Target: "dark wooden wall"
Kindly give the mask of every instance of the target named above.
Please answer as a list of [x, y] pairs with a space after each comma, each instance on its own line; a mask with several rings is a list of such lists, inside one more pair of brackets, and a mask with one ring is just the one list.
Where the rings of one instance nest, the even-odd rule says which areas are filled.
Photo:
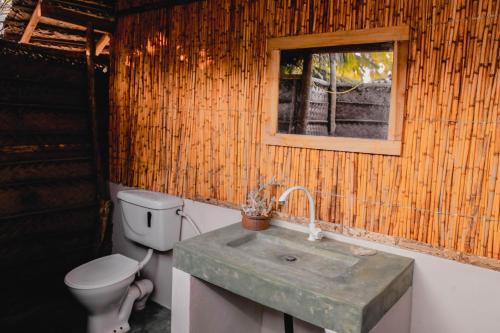
[[[70, 300], [63, 281], [64, 275], [73, 268], [92, 258], [95, 254], [98, 208], [96, 200], [96, 177], [90, 135], [86, 71], [83, 55], [76, 57], [0, 41], [0, 262], [2, 266], [0, 278], [0, 294], [2, 298], [0, 309], [0, 331], [22, 331], [35, 327], [43, 332], [50, 331], [54, 318], [46, 312], [65, 310], [60, 307], [60, 300]], [[107, 82], [104, 74], [99, 76], [100, 110], [107, 110]]]

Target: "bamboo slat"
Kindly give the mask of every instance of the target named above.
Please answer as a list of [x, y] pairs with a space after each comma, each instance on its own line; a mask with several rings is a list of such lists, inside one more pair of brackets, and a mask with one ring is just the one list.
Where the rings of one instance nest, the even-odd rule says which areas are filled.
[[[112, 44], [110, 139], [110, 173], [112, 181], [166, 192], [190, 198], [237, 205], [244, 202], [246, 194], [259, 178], [276, 176], [283, 187], [300, 184], [312, 189], [317, 203], [317, 218], [330, 223], [412, 240], [445, 250], [500, 259], [500, 51], [500, 1], [434, 0], [425, 1], [287, 0], [270, 1], [260, 0], [222, 1], [209, 0], [119, 18]], [[410, 25], [410, 38], [402, 153], [399, 157], [263, 145], [261, 134], [266, 115], [263, 104], [267, 38], [403, 25]], [[286, 213], [296, 216], [307, 216], [307, 204], [296, 194], [285, 208]]]

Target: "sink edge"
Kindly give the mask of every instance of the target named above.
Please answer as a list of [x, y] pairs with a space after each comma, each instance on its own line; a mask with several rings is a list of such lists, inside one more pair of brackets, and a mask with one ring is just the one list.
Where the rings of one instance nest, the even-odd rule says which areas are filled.
[[[174, 267], [188, 273], [193, 276], [263, 305], [291, 315], [297, 318], [318, 326], [340, 332], [363, 333], [361, 325], [363, 321], [363, 306], [348, 303], [343, 300], [339, 301], [333, 298], [307, 290], [299, 290], [291, 284], [287, 284], [243, 271], [235, 266], [219, 260], [209, 255], [198, 253], [182, 246], [175, 246], [174, 251]], [[234, 280], [245, 280], [245, 284]], [[261, 289], [274, 291], [271, 293]], [[274, 299], [269, 297], [274, 294]], [[305, 305], [309, 302], [309, 306]]]
[[[215, 230], [176, 244], [174, 248], [174, 267], [203, 280], [268, 307], [287, 313], [312, 324], [339, 332], [360, 333], [368, 332], [382, 317], [406, 292], [412, 286], [414, 259], [383, 252], [379, 252], [388, 259], [394, 259], [392, 268], [398, 271], [397, 275], [386, 280], [375, 288], [371, 287], [371, 291], [351, 300], [342, 296], [346, 293], [334, 294], [322, 293], [315, 287], [309, 288], [307, 284], [292, 279], [288, 280], [265, 269], [243, 260], [240, 255], [227, 251], [227, 241], [252, 233], [236, 224]], [[283, 238], [292, 233], [303, 234], [299, 232], [277, 227], [272, 227], [284, 230]], [[376, 261], [371, 265], [364, 265], [364, 269], [377, 269]], [[347, 248], [350, 244], [332, 240], [341, 247]], [[354, 285], [363, 286], [358, 280]], [[375, 275], [383, 277], [380, 272]], [[291, 235], [296, 238], [301, 235]], [[272, 233], [279, 233], [275, 229]]]

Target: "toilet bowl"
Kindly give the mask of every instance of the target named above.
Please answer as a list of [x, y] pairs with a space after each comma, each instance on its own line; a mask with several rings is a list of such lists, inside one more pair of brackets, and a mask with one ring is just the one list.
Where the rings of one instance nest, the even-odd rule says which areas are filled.
[[68, 273], [65, 278], [65, 282], [72, 294], [88, 312], [87, 333], [111, 333], [126, 332], [130, 329], [128, 321], [134, 303], [139, 304], [136, 308], [143, 308], [145, 302], [152, 291], [154, 285], [148, 280], [142, 280], [134, 282], [135, 276], [139, 269], [140, 263], [120, 254], [114, 254], [91, 261], [76, 268]]
[[109, 255], [86, 263], [74, 269], [67, 274], [64, 281], [70, 291], [88, 312], [87, 333], [118, 333], [130, 331], [128, 320], [133, 307], [137, 310], [143, 309], [147, 300], [153, 289], [152, 281], [145, 279], [134, 281], [136, 275], [150, 260], [154, 249], [160, 251], [171, 250], [180, 237], [181, 217], [175, 212], [184, 205], [182, 199], [161, 193], [142, 190], [128, 190], [118, 192], [117, 196], [119, 200], [124, 232], [126, 238], [149, 248], [146, 257], [140, 262], [120, 254]]

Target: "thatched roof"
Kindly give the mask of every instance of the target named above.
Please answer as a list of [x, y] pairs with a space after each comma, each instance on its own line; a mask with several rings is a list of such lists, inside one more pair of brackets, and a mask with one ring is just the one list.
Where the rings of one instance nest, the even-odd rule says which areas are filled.
[[[71, 51], [83, 51], [85, 48], [85, 40], [86, 22], [90, 20], [94, 22], [94, 27], [96, 31], [96, 41], [100, 38], [105, 31], [112, 32], [114, 21], [114, 12], [115, 0], [43, 0], [41, 3], [41, 16], [29, 40], [30, 44], [64, 50]], [[12, 41], [19, 42], [35, 10], [38, 0], [12, 0], [12, 7], [6, 18], [4, 25], [4, 39]], [[103, 53], [107, 53], [105, 49]]]
[[97, 53], [109, 54], [107, 48], [109, 37], [113, 32], [116, 18], [169, 7], [186, 4], [202, 0], [127, 0], [119, 2], [115, 0], [0, 0], [0, 6], [7, 3], [12, 5], [7, 14], [4, 8], [0, 7], [0, 36], [9, 41], [26, 43], [60, 50], [81, 52], [85, 50], [87, 25], [90, 21], [93, 25]]

